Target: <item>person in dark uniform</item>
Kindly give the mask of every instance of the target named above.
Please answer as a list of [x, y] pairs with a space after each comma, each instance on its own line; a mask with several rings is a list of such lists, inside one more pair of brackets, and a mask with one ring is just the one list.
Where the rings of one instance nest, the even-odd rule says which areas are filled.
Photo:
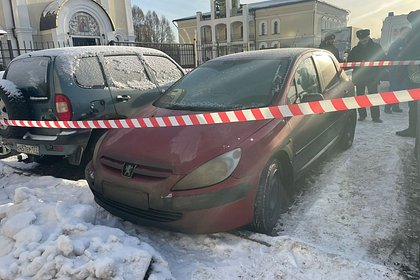
[[[389, 61], [397, 61], [401, 60], [400, 55], [404, 47], [407, 42], [408, 38], [407, 36], [411, 29], [407, 25], [406, 27], [401, 28], [399, 37], [393, 42], [389, 48], [387, 55]], [[403, 77], [404, 73], [404, 68], [407, 66], [393, 66], [388, 68], [389, 75], [390, 91], [397, 91], [402, 90], [407, 88], [406, 78]], [[399, 107], [399, 102], [394, 104], [386, 104], [385, 107], [384, 112], [390, 114], [393, 112], [400, 112], [404, 111]]]
[[[420, 60], [420, 52], [419, 48], [420, 44], [420, 10], [410, 12], [407, 16], [407, 19], [410, 23], [412, 28], [410, 32], [408, 33], [406, 42], [399, 55], [400, 60]], [[416, 137], [417, 113], [417, 108], [418, 104], [417, 101], [410, 101], [409, 104], [409, 125], [407, 129], [401, 131], [397, 131], [396, 134], [400, 136], [407, 137]], [[420, 88], [420, 65], [412, 65], [410, 66], [406, 66], [402, 76], [405, 80], [408, 86], [407, 85], [407, 89]]]
[[[370, 37], [370, 29], [364, 29], [356, 32], [356, 35], [360, 43], [351, 50], [348, 57], [348, 62], [361, 62], [382, 61], [386, 60], [386, 56], [381, 46], [373, 41]], [[365, 94], [365, 88], [367, 88], [369, 94], [374, 93], [378, 93], [378, 85], [381, 79], [382, 71], [381, 67], [354, 67], [352, 75], [352, 79], [356, 87], [356, 94], [359, 96]], [[370, 109], [372, 121], [378, 123], [382, 123], [380, 116], [380, 110], [379, 106], [372, 106]], [[367, 112], [366, 108], [358, 108], [359, 116], [358, 121], [364, 121], [367, 116]]]
[[319, 47], [319, 48], [327, 50], [334, 54], [334, 55], [339, 62], [341, 62], [338, 49], [335, 47], [334, 43], [335, 39], [335, 35], [330, 33], [326, 35], [324, 39], [321, 43]]

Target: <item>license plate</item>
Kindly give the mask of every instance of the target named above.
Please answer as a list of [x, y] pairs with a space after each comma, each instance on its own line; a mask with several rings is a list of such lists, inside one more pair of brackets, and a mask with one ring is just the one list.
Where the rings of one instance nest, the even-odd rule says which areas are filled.
[[35, 155], [39, 155], [39, 146], [28, 145], [22, 144], [16, 144], [16, 148], [17, 152], [29, 154]]

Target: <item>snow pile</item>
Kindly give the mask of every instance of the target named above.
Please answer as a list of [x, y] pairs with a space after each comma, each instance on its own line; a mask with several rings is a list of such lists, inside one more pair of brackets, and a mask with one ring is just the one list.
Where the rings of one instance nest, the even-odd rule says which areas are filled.
[[[43, 189], [24, 187], [16, 189], [13, 202], [0, 206], [0, 279], [14, 279], [22, 277], [30, 277], [30, 279], [87, 279], [91, 278], [110, 279], [141, 279], [146, 275], [155, 252], [148, 244], [141, 242], [138, 238], [129, 236], [119, 229], [109, 227], [94, 225], [97, 213], [97, 208], [85, 183], [82, 192], [79, 187], [68, 184], [62, 184], [52, 188], [47, 186]], [[163, 262], [160, 267], [155, 268], [157, 278], [160, 270], [164, 278], [171, 278], [170, 273]], [[62, 200], [57, 200], [60, 191], [63, 195]]]

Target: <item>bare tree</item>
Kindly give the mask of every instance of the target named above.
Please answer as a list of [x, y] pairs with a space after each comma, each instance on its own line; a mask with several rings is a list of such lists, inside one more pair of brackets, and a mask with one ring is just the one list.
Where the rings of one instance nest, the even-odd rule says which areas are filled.
[[163, 15], [160, 19], [155, 11], [148, 11], [146, 15], [143, 12], [138, 6], [134, 5], [132, 8], [133, 22], [136, 41], [142, 42], [165, 43], [174, 43], [174, 34], [171, 28], [169, 20], [167, 20]]

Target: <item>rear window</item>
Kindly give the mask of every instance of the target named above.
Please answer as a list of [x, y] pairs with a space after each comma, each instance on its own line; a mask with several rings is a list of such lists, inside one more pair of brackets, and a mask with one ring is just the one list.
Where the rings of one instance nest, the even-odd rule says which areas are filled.
[[123, 89], [133, 89], [146, 90], [157, 87], [153, 83], [148, 77], [143, 66], [138, 56], [132, 55], [126, 55], [122, 56], [106, 56], [104, 59], [106, 67], [110, 75], [111, 82], [113, 87]]
[[180, 69], [172, 61], [165, 57], [157, 56], [144, 56], [146, 63], [151, 67], [154, 74], [159, 85], [162, 86], [169, 83], [172, 83], [180, 79], [183, 75]]
[[48, 69], [51, 59], [48, 57], [31, 57], [13, 61], [9, 66], [7, 73], [7, 79], [13, 82], [24, 94], [28, 96], [41, 97], [46, 97], [49, 95], [48, 78]]

